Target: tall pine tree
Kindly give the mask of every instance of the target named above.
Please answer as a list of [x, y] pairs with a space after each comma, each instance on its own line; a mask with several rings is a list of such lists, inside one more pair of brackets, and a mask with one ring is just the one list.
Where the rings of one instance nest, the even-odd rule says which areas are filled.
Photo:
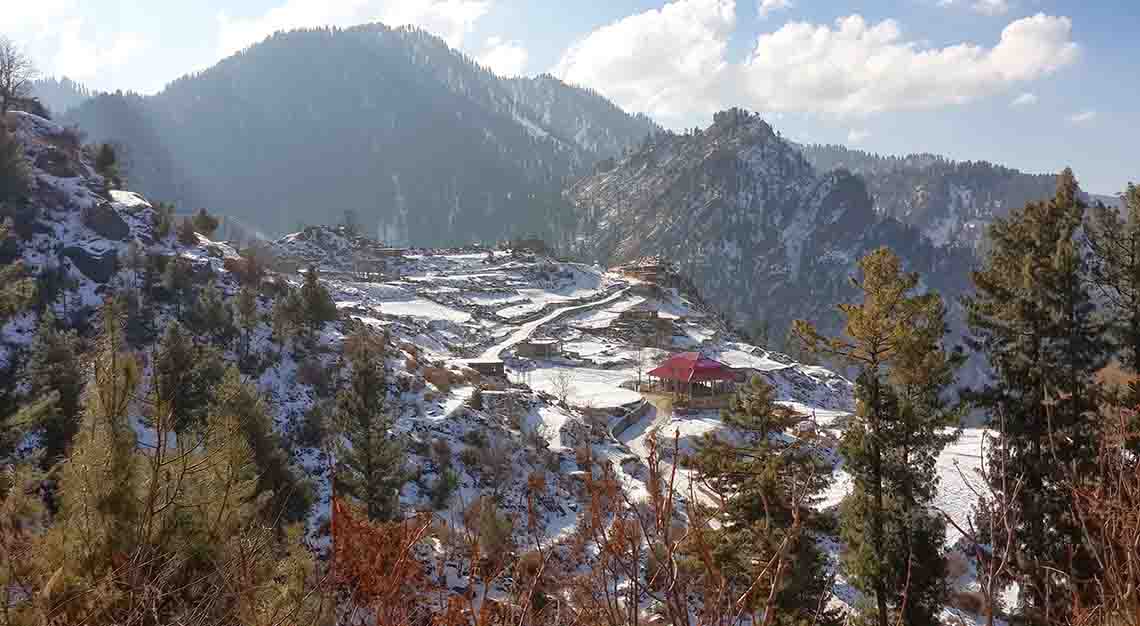
[[51, 409], [44, 414], [39, 423], [45, 466], [49, 466], [62, 458], [70, 446], [81, 420], [81, 395], [85, 384], [78, 353], [78, 340], [74, 332], [60, 329], [53, 314], [49, 310], [42, 318], [33, 344], [29, 368], [32, 391], [38, 397], [54, 395], [55, 400]]
[[1095, 459], [1097, 422], [1094, 374], [1106, 364], [1108, 348], [1102, 323], [1098, 318], [1088, 291], [1089, 273], [1078, 236], [1085, 210], [1071, 169], [1059, 175], [1056, 196], [1049, 201], [1032, 203], [995, 222], [988, 231], [992, 250], [982, 269], [972, 274], [976, 294], [966, 299], [972, 346], [986, 354], [993, 373], [992, 382], [971, 393], [976, 403], [1005, 424], [1001, 444], [991, 447], [987, 460], [994, 489], [1024, 481], [1012, 506], [1017, 508], [1016, 551], [1022, 606], [1031, 617], [1052, 622], [1067, 619], [1074, 599], [1091, 600], [1088, 583], [1097, 569], [1082, 546], [1081, 530], [1071, 511], [1068, 479], [1075, 475], [1091, 476]]
[[918, 274], [903, 272], [899, 258], [883, 247], [860, 260], [861, 279], [851, 279], [863, 301], [838, 306], [846, 318], [843, 337], [825, 338], [808, 322], [796, 321], [793, 332], [810, 350], [846, 360], [858, 368], [856, 418], [843, 435], [841, 450], [855, 487], [842, 506], [841, 533], [849, 546], [844, 565], [853, 584], [874, 596], [877, 626], [888, 626], [891, 611], [902, 609], [907, 624], [929, 623], [946, 593], [942, 577], [941, 524], [924, 513], [937, 488], [934, 461], [950, 437], [941, 430], [956, 423], [956, 413], [947, 410], [942, 402], [946, 387], [953, 378], [954, 361], [942, 347], [945, 309], [937, 293], [917, 294]]
[[1140, 187], [1130, 184], [1123, 195], [1124, 207], [1123, 215], [1116, 208], [1099, 205], [1092, 209], [1087, 234], [1091, 256], [1089, 267], [1091, 278], [1097, 289], [1096, 293], [1105, 303], [1110, 316], [1111, 328], [1121, 367], [1134, 378], [1126, 403], [1135, 406], [1140, 403], [1140, 388], [1134, 380], [1140, 373]]
[[392, 414], [387, 406], [388, 384], [384, 361], [386, 346], [362, 324], [346, 341], [344, 351], [349, 367], [348, 380], [336, 398], [336, 420], [345, 444], [340, 446], [335, 479], [337, 490], [361, 502], [370, 519], [387, 521], [399, 514], [398, 500], [399, 490], [406, 480], [405, 451], [392, 432]]
[[300, 295], [303, 307], [303, 318], [311, 334], [318, 331], [324, 322], [333, 321], [337, 318], [337, 311], [336, 306], [328, 291], [320, 281], [318, 268], [311, 265], [305, 275], [305, 279], [300, 291]]

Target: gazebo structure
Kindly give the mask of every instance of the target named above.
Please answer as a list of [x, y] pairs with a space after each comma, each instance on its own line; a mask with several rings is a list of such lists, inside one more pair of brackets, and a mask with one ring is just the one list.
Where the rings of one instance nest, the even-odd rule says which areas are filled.
[[692, 398], [694, 394], [712, 396], [727, 393], [729, 384], [736, 380], [736, 373], [725, 364], [702, 355], [698, 352], [684, 352], [673, 356], [656, 368], [648, 372], [649, 377], [660, 379], [664, 390]]

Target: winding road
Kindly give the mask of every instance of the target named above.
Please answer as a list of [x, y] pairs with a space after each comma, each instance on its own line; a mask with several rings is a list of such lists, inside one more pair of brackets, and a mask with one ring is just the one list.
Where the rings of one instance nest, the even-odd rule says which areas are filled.
[[600, 300], [558, 309], [543, 317], [525, 323], [509, 335], [502, 341], [489, 348], [481, 354], [478, 360], [500, 360], [502, 353], [527, 339], [540, 327], [571, 313], [607, 305], [619, 299], [627, 293], [630, 288], [627, 286]]

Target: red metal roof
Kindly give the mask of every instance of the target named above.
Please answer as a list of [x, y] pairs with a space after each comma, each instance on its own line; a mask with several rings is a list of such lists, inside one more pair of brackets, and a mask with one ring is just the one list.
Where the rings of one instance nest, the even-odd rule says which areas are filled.
[[674, 355], [654, 370], [650, 371], [649, 375], [659, 378], [682, 382], [701, 382], [718, 380], [735, 381], [735, 375], [729, 367], [723, 363], [703, 356], [697, 352], [686, 352]]

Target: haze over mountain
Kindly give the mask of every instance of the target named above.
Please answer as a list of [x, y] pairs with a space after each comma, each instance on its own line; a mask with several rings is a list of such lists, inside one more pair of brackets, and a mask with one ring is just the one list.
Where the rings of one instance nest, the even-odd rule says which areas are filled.
[[350, 209], [381, 239], [425, 245], [498, 238], [525, 233], [549, 234], [568, 218], [560, 193], [567, 177], [587, 172], [597, 160], [610, 156], [659, 129], [649, 118], [626, 114], [596, 93], [568, 86], [547, 75], [524, 79], [501, 79], [424, 31], [375, 24], [353, 28], [296, 31], [277, 35], [198, 74], [179, 79], [155, 96], [101, 95], [70, 111], [66, 120], [83, 128], [92, 140], [119, 142], [124, 146], [127, 175], [146, 194], [190, 208], [206, 206], [270, 232], [286, 232], [299, 224], [331, 222]]

